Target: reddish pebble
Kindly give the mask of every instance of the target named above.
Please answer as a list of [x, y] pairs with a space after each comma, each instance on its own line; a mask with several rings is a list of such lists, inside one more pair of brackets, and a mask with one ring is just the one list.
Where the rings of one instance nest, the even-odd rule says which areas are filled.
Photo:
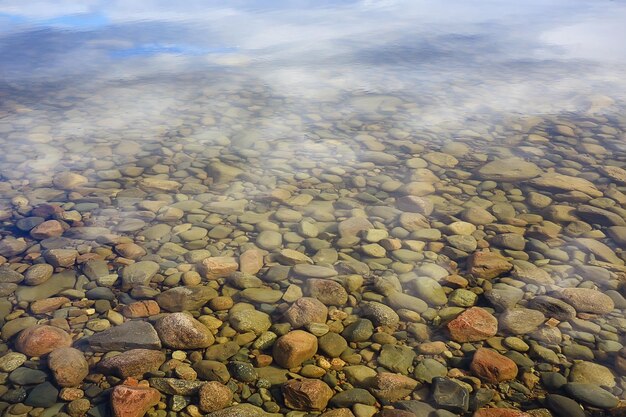
[[41, 240], [54, 237], [58, 237], [62, 235], [64, 231], [62, 224], [56, 220], [47, 220], [33, 228], [30, 232], [31, 237]]
[[498, 325], [497, 319], [485, 310], [479, 307], [473, 307], [466, 310], [453, 320], [449, 322], [447, 326], [451, 336], [452, 340], [462, 343], [486, 340], [497, 333]]
[[125, 317], [132, 318], [141, 318], [148, 317], [154, 315], [159, 314], [160, 308], [157, 302], [153, 300], [145, 300], [132, 303], [128, 305], [123, 308], [122, 313]]
[[23, 330], [18, 336], [15, 343], [16, 350], [30, 357], [36, 357], [45, 355], [60, 347], [69, 347], [72, 343], [72, 339], [70, 335], [61, 329], [52, 326], [44, 325], [37, 325]]
[[470, 366], [472, 373], [483, 380], [494, 384], [505, 381], [514, 379], [518, 373], [517, 365], [510, 359], [490, 349], [484, 348], [479, 348], [475, 353]]
[[127, 380], [124, 385], [119, 385], [113, 388], [111, 395], [111, 405], [113, 417], [143, 417], [149, 409], [159, 403], [161, 397], [159, 392], [153, 388], [138, 386], [135, 381]]

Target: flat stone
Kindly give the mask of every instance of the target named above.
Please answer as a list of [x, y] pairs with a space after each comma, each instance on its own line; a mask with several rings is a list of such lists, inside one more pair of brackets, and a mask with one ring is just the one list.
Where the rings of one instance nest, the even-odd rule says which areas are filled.
[[205, 286], [183, 286], [169, 289], [163, 292], [156, 297], [156, 300], [161, 308], [167, 311], [173, 312], [190, 311], [196, 311], [202, 308], [210, 300], [218, 296], [217, 291], [212, 288]]
[[452, 379], [438, 377], [433, 378], [432, 391], [432, 396], [433, 400], [438, 407], [457, 413], [463, 413], [468, 411], [469, 407], [469, 400], [470, 394], [467, 388], [456, 381]]
[[89, 343], [92, 349], [98, 352], [117, 351], [123, 351], [133, 349], [144, 349], [161, 350], [161, 342], [157, 333], [152, 325], [143, 321], [129, 321], [96, 334], [89, 338]]
[[618, 404], [619, 400], [616, 396], [602, 388], [594, 384], [580, 383], [569, 383], [565, 385], [565, 390], [575, 399], [593, 407], [596, 407], [604, 409], [610, 409], [616, 407]]
[[75, 271], [67, 270], [54, 275], [46, 281], [36, 286], [19, 286], [15, 293], [15, 295], [18, 301], [32, 302], [38, 300], [49, 298], [65, 290], [74, 288], [76, 281]]
[[528, 180], [538, 176], [543, 172], [538, 166], [531, 162], [528, 162], [520, 158], [513, 157], [511, 158], [507, 158], [497, 159], [482, 166], [478, 171], [478, 175], [485, 180], [492, 180], [498, 182], [514, 182]]
[[577, 312], [600, 314], [609, 314], [614, 308], [614, 304], [612, 299], [608, 296], [596, 290], [587, 288], [566, 288], [552, 294], [552, 295], [564, 301], [568, 304], [575, 308]]
[[98, 371], [106, 375], [111, 375], [123, 378], [133, 377], [140, 378], [146, 373], [158, 370], [161, 365], [165, 362], [165, 354], [159, 350], [143, 349], [132, 349], [113, 356], [106, 357], [98, 363]]

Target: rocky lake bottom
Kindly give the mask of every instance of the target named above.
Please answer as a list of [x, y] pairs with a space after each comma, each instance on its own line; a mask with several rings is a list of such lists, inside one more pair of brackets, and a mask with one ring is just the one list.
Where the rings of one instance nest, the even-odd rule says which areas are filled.
[[[3, 416], [232, 417], [455, 417], [569, 417], [626, 415], [626, 169], [626, 120], [617, 103], [607, 96], [589, 97], [583, 113], [476, 119], [448, 125], [414, 124], [422, 109], [408, 97], [363, 93], [309, 107], [296, 99], [276, 97], [256, 84], [237, 91], [194, 80], [195, 89], [168, 102], [169, 116], [130, 124], [109, 98], [52, 92], [33, 103], [10, 94], [0, 110], [1, 179], [0, 302], [0, 407]], [[67, 104], [81, 99], [89, 114]], [[116, 97], [132, 101], [132, 87]]]

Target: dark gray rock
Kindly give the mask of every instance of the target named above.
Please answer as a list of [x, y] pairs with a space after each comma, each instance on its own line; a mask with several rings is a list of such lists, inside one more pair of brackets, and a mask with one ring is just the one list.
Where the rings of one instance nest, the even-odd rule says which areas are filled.
[[161, 349], [161, 343], [157, 333], [153, 326], [147, 322], [139, 321], [130, 321], [118, 326], [116, 326], [99, 333], [95, 334], [89, 338], [89, 343], [92, 349], [99, 352], [114, 351], [123, 351], [131, 349]]
[[437, 377], [433, 378], [432, 397], [437, 406], [456, 413], [463, 413], [468, 411], [470, 395], [469, 390], [464, 386], [452, 379], [448, 378]]

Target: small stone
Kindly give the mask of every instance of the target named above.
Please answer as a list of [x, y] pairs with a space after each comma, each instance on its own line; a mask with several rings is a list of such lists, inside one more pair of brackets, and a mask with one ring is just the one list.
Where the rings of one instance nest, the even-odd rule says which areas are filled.
[[411, 367], [416, 354], [413, 349], [407, 346], [384, 344], [378, 358], [378, 363], [382, 366], [392, 371], [406, 375]]
[[384, 372], [377, 374], [372, 392], [378, 399], [386, 401], [396, 401], [401, 399], [410, 395], [419, 383], [413, 379], [403, 375], [399, 375], [391, 373]]
[[233, 399], [233, 392], [225, 385], [216, 381], [211, 381], [203, 384], [199, 391], [199, 405], [201, 410], [206, 413], [217, 411], [225, 408], [229, 406]]
[[307, 291], [310, 296], [317, 299], [326, 305], [342, 306], [347, 303], [348, 297], [347, 291], [345, 289], [341, 284], [335, 281], [326, 279], [312, 279], [307, 279]]
[[136, 382], [132, 386], [128, 385], [119, 385], [113, 388], [111, 395], [111, 405], [113, 417], [143, 417], [149, 409], [159, 403], [161, 396], [159, 392], [155, 389], [136, 385]]
[[156, 301], [162, 309], [171, 312], [196, 311], [205, 306], [207, 302], [218, 296], [217, 291], [207, 286], [180, 286], [164, 291], [156, 297]]
[[609, 314], [614, 308], [614, 302], [609, 296], [593, 289], [585, 288], [566, 288], [554, 294], [555, 296], [569, 304], [576, 309], [577, 312], [600, 314]]
[[594, 384], [582, 383], [569, 383], [565, 385], [565, 390], [575, 399], [593, 407], [596, 407], [604, 409], [610, 409], [615, 407], [618, 405], [619, 399], [608, 391]]
[[53, 184], [57, 187], [64, 190], [74, 190], [78, 188], [83, 186], [88, 183], [88, 179], [82, 175], [66, 171], [56, 174], [53, 178]]
[[285, 368], [289, 369], [297, 367], [303, 362], [313, 357], [317, 351], [318, 345], [317, 337], [307, 332], [300, 330], [296, 330], [288, 333], [277, 340], [273, 348], [273, 357], [277, 364]]
[[497, 384], [497, 383], [513, 379], [517, 376], [518, 370], [517, 365], [510, 359], [490, 349], [480, 348], [474, 354], [470, 367], [473, 374], [490, 383]]
[[32, 286], [36, 286], [41, 284], [45, 282], [52, 277], [54, 270], [53, 266], [48, 264], [37, 264], [28, 268], [24, 274], [24, 284]]
[[593, 384], [604, 386], [612, 388], [616, 385], [615, 376], [609, 368], [593, 362], [583, 361], [575, 363], [570, 370], [569, 381], [578, 383]]
[[297, 328], [305, 326], [312, 323], [325, 323], [328, 315], [328, 308], [320, 301], [315, 298], [308, 297], [304, 297], [295, 301], [285, 313], [284, 318], [291, 324], [293, 328]]
[[477, 278], [491, 279], [511, 270], [513, 265], [500, 255], [493, 252], [476, 252], [468, 258], [468, 271]]
[[144, 300], [129, 304], [122, 309], [122, 313], [125, 317], [132, 318], [138, 318], [149, 317], [160, 313], [160, 308], [157, 302], [153, 300]]
[[62, 347], [51, 352], [48, 357], [48, 364], [58, 385], [62, 387], [77, 387], [89, 373], [89, 366], [82, 352], [76, 349], [68, 347]]
[[93, 335], [89, 339], [89, 343], [92, 349], [99, 352], [114, 351], [123, 351], [131, 349], [146, 349], [161, 350], [161, 342], [157, 333], [151, 324], [143, 321], [129, 321], [122, 324]]
[[227, 276], [238, 269], [239, 265], [234, 257], [210, 257], [201, 261], [197, 266], [198, 272], [206, 279], [213, 280]]
[[27, 356], [21, 353], [17, 352], [9, 352], [0, 358], [0, 372], [11, 372], [19, 367], [27, 360]]
[[213, 344], [215, 340], [212, 333], [207, 327], [187, 313], [179, 312], [166, 315], [155, 323], [155, 329], [163, 344], [168, 347], [175, 349], [198, 349], [205, 348]]
[[437, 377], [433, 378], [432, 395], [433, 400], [438, 407], [457, 413], [463, 413], [468, 411], [469, 407], [469, 391], [465, 386], [453, 379]]
[[293, 379], [282, 385], [282, 390], [286, 407], [296, 410], [313, 411], [320, 411], [325, 409], [334, 392], [327, 384], [319, 380], [313, 379]]
[[540, 311], [523, 308], [516, 308], [505, 311], [500, 315], [499, 320], [500, 328], [504, 331], [517, 335], [527, 334], [535, 330], [545, 322], [545, 316]]
[[47, 220], [33, 228], [30, 232], [31, 237], [35, 239], [42, 240], [55, 237], [59, 237], [64, 233], [64, 229], [60, 222], [56, 220]]
[[498, 320], [485, 310], [479, 307], [473, 307], [466, 310], [454, 319], [448, 323], [447, 327], [453, 341], [461, 343], [486, 340], [495, 335], [498, 329]]
[[71, 336], [63, 330], [56, 327], [45, 325], [37, 325], [23, 330], [18, 336], [15, 343], [16, 350], [28, 356], [37, 357], [45, 355], [58, 348], [71, 346], [72, 342]]
[[100, 372], [106, 375], [113, 375], [124, 379], [129, 377], [138, 378], [143, 377], [146, 373], [158, 370], [165, 361], [165, 354], [159, 350], [141, 349], [132, 349], [114, 356], [106, 357], [98, 363], [98, 368]]

